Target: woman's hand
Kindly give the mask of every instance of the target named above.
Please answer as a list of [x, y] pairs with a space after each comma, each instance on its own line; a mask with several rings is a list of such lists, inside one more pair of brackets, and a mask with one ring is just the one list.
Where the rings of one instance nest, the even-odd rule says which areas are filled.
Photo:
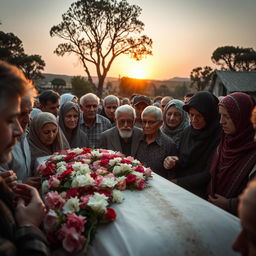
[[228, 204], [229, 200], [226, 198], [218, 194], [214, 194], [214, 196], [209, 195], [208, 200], [215, 205], [225, 210], [228, 210]]

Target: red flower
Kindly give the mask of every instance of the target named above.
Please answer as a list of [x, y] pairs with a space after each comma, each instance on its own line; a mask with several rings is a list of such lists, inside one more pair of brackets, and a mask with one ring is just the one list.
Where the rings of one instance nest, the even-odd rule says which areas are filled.
[[66, 194], [66, 198], [69, 198], [77, 196], [78, 192], [79, 194], [79, 189], [77, 188], [71, 188], [67, 190]]
[[106, 158], [102, 158], [104, 159], [101, 159], [100, 164], [104, 166], [108, 165], [109, 161], [110, 160]]
[[72, 152], [68, 154], [63, 160], [67, 162], [71, 160], [73, 160], [74, 156], [76, 156], [76, 153]]
[[134, 171], [142, 173], [144, 173], [144, 168], [141, 166], [137, 166], [134, 170]]
[[122, 164], [132, 164], [132, 162], [130, 160], [123, 158], [121, 161]]
[[134, 183], [136, 180], [136, 175], [132, 174], [128, 174], [126, 177], [126, 181], [127, 185]]
[[69, 170], [64, 171], [58, 178], [61, 180], [66, 178], [67, 176], [73, 172], [73, 170], [71, 169], [67, 169]]
[[103, 218], [108, 221], [114, 221], [116, 218], [116, 213], [114, 209], [112, 208], [107, 208], [106, 212], [104, 214]]
[[42, 176], [51, 176], [49, 175], [53, 174], [53, 168], [50, 166], [46, 166], [46, 167], [41, 173]]

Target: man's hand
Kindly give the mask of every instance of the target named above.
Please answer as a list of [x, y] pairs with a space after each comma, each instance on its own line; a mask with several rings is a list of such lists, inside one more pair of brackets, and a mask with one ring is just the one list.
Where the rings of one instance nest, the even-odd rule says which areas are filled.
[[176, 156], [169, 156], [165, 158], [164, 163], [164, 165], [163, 163], [165, 169], [171, 169], [175, 167], [176, 163], [177, 160], [178, 162], [179, 158]]
[[4, 179], [8, 186], [13, 190], [15, 187], [17, 183], [17, 177], [16, 173], [12, 170], [9, 170], [5, 172], [0, 172], [0, 176]]

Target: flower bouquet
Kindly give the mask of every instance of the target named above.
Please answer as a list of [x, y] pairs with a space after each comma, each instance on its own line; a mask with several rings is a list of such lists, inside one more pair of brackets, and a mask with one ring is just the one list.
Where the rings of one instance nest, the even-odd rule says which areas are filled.
[[47, 209], [47, 213], [44, 222], [44, 227], [49, 241], [53, 248], [63, 247], [67, 252], [74, 253], [78, 252], [82, 250], [86, 251], [95, 234], [97, 226], [101, 223], [106, 223], [116, 220], [116, 215], [115, 210], [109, 207], [112, 203], [121, 203], [124, 198], [121, 190], [129, 189], [142, 190], [144, 189], [148, 179], [151, 175], [151, 169], [143, 167], [143, 164], [131, 157], [126, 157], [120, 153], [102, 149], [78, 148], [67, 150], [54, 153], [46, 162], [38, 166], [38, 171], [42, 178], [42, 191]]

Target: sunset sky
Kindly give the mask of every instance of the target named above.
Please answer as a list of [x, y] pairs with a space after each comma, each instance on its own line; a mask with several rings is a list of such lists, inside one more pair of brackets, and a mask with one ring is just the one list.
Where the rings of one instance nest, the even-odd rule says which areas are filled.
[[[129, 3], [139, 5], [142, 9], [140, 20], [144, 22], [145, 26], [144, 34], [153, 39], [153, 56], [149, 56], [139, 62], [133, 61], [127, 56], [119, 57], [114, 63], [108, 75], [114, 77], [125, 76], [155, 79], [169, 79], [173, 77], [189, 77], [191, 71], [194, 67], [209, 65], [215, 68], [211, 60], [211, 54], [218, 47], [228, 45], [256, 48], [256, 0], [156, 0], [128, 0]], [[62, 40], [55, 38], [51, 38], [49, 34], [51, 27], [61, 22], [61, 16], [75, 0], [1, 0], [0, 7], [0, 19], [2, 23], [0, 30], [15, 33], [23, 42], [26, 54], [40, 54], [46, 63], [44, 72], [71, 75], [85, 75], [82, 67], [75, 56], [59, 57], [52, 52]], [[93, 70], [92, 75], [96, 74]]]

